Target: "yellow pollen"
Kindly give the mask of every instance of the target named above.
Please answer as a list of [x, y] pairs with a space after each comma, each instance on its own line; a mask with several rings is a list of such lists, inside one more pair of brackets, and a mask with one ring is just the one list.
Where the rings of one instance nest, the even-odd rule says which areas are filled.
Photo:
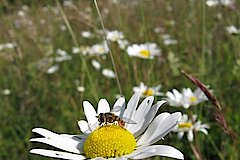
[[191, 96], [189, 99], [191, 103], [192, 102], [193, 103], [197, 101], [197, 98], [195, 96]]
[[138, 53], [142, 56], [148, 58], [150, 57], [150, 51], [148, 50], [142, 50]]
[[143, 94], [143, 95], [148, 96], [153, 96], [154, 92], [153, 89], [148, 89], [144, 91]]
[[136, 141], [132, 133], [131, 133], [125, 129], [119, 126], [114, 124], [109, 124], [111, 125], [105, 125], [101, 127], [98, 128], [92, 132], [86, 140], [83, 147], [83, 150], [87, 158], [97, 158], [95, 157], [111, 158], [118, 157], [133, 152], [136, 147]]
[[178, 124], [178, 128], [190, 128], [193, 124], [189, 122], [184, 122], [186, 123], [182, 123]]

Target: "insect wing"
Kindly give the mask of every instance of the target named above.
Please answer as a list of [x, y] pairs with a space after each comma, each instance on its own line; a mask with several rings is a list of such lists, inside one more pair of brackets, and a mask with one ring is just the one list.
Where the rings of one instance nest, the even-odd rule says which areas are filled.
[[125, 123], [130, 124], [138, 124], [136, 122], [128, 118], [124, 117], [121, 118]]
[[117, 106], [115, 107], [110, 111], [113, 112], [117, 112], [121, 110], [123, 108], [121, 106]]

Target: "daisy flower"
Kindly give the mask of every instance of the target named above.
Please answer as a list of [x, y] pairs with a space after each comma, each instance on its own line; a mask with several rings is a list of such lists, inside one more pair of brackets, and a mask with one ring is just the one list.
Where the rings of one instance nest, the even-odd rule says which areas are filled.
[[51, 66], [51, 67], [47, 69], [46, 73], [48, 74], [52, 74], [58, 71], [59, 70], [59, 66], [58, 65], [55, 65]]
[[67, 60], [71, 60], [72, 58], [66, 51], [61, 49], [57, 49], [56, 51], [57, 57], [55, 59], [56, 62], [62, 62]]
[[204, 92], [202, 92], [200, 88], [197, 88], [194, 92], [189, 88], [183, 88], [182, 92], [180, 93], [177, 89], [173, 89], [171, 93], [169, 90], [166, 94], [166, 96], [165, 100], [167, 100], [169, 102], [170, 106], [178, 107], [182, 106], [186, 109], [187, 109], [191, 106], [197, 105], [198, 104], [204, 101], [208, 100], [209, 99], [205, 96]]
[[182, 92], [183, 98], [182, 104], [185, 109], [186, 107], [186, 109], [190, 107], [191, 106], [197, 105], [198, 104], [204, 101], [207, 101], [208, 99], [204, 93], [200, 88], [197, 88], [194, 92], [189, 88], [183, 88]]
[[176, 112], [172, 114], [166, 112], [162, 113], [155, 117], [158, 110], [165, 101], [160, 101], [153, 105], [154, 97], [150, 96], [143, 100], [141, 104], [138, 106], [140, 95], [139, 93], [135, 93], [129, 101], [125, 109], [125, 99], [122, 97], [117, 100], [112, 108], [120, 108], [120, 110], [113, 113], [112, 114], [121, 118], [128, 118], [137, 123], [133, 124], [126, 124], [125, 127], [120, 126], [115, 123], [107, 123], [100, 126], [99, 125], [98, 117], [102, 114], [110, 113], [110, 107], [106, 99], [101, 99], [98, 104], [97, 113], [94, 108], [87, 100], [82, 103], [87, 121], [81, 119], [78, 123], [82, 134], [78, 135], [58, 134], [42, 128], [34, 128], [32, 131], [41, 135], [43, 138], [33, 138], [29, 141], [44, 143], [64, 151], [57, 151], [45, 149], [33, 149], [29, 151], [32, 153], [50, 157], [65, 159], [73, 159], [77, 160], [86, 159], [105, 159], [109, 158], [116, 159], [142, 159], [154, 156], [165, 156], [180, 159], [184, 158], [182, 153], [173, 147], [166, 145], [152, 145], [160, 140], [170, 132], [178, 123], [181, 118], [181, 112]]
[[125, 50], [129, 43], [128, 40], [124, 40], [123, 38], [123, 40], [121, 39], [117, 41], [118, 45], [120, 49]]
[[7, 96], [11, 94], [11, 90], [9, 89], [4, 89], [2, 92], [3, 95]]
[[165, 100], [169, 103], [170, 106], [178, 107], [182, 106], [182, 101], [183, 97], [181, 93], [176, 89], [173, 89], [172, 92], [168, 91], [167, 91]]
[[226, 27], [226, 31], [230, 34], [236, 34], [234, 35], [240, 34], [240, 29], [238, 29], [233, 25], [228, 26]]
[[140, 92], [142, 97], [153, 96], [161, 96], [164, 94], [161, 92], [158, 91], [160, 90], [162, 86], [160, 85], [155, 86], [153, 87], [149, 87], [143, 84], [145, 83], [141, 82], [140, 81], [140, 85], [138, 86], [133, 87], [133, 91], [136, 92]]
[[100, 62], [96, 61], [98, 60], [93, 59], [91, 62], [92, 66], [97, 70], [100, 70], [101, 66]]
[[112, 31], [107, 31], [107, 33], [106, 37], [109, 41], [116, 42], [124, 38], [123, 33], [116, 30]]
[[85, 90], [85, 87], [83, 86], [78, 86], [77, 89], [77, 91], [82, 92], [86, 91]]
[[72, 52], [73, 54], [77, 54], [80, 53], [80, 48], [78, 47], [72, 47]]
[[205, 134], [206, 136], [208, 133], [207, 129], [208, 129], [211, 127], [207, 124], [201, 124], [201, 121], [196, 121], [197, 119], [197, 115], [193, 115], [192, 119], [188, 119], [188, 117], [185, 113], [182, 117], [182, 119], [180, 123], [173, 129], [174, 132], [178, 132], [178, 138], [181, 139], [184, 135], [185, 132], [187, 132], [187, 137], [189, 142], [192, 142], [194, 140], [194, 136], [193, 132], [196, 131], [196, 132], [199, 131]]
[[102, 70], [102, 73], [105, 77], [114, 79], [115, 77], [116, 79], [116, 76], [114, 72], [112, 71], [113, 70], [107, 69], [106, 68]]
[[155, 55], [156, 56], [160, 56], [161, 52], [161, 51], [158, 47], [156, 43], [145, 43], [147, 44], [143, 44], [137, 45], [139, 44], [134, 44], [130, 46], [127, 47], [127, 52], [129, 56], [133, 56], [146, 59], [153, 59]]
[[82, 31], [81, 34], [82, 37], [87, 38], [91, 38], [93, 36], [91, 32], [89, 31]]
[[220, 5], [225, 6], [228, 7], [226, 6], [231, 6], [235, 3], [231, 0], [207, 0], [206, 3], [206, 5], [210, 7], [214, 7]]
[[100, 44], [96, 44], [92, 46], [91, 47], [89, 51], [90, 56], [91, 55], [96, 55], [94, 54], [99, 55], [105, 54], [109, 52], [109, 49], [106, 42], [104, 40], [104, 42]]
[[178, 41], [174, 39], [173, 40], [169, 34], [165, 34], [163, 35], [162, 36], [163, 42], [165, 46], [174, 45], [178, 43]]

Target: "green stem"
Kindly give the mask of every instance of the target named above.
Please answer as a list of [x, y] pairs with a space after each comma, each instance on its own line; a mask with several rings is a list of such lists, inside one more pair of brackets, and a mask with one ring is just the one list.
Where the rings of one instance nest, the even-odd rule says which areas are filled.
[[97, 2], [97, 0], [94, 0], [94, 3], [99, 17], [103, 31], [104, 40], [105, 40], [109, 49], [109, 52], [111, 60], [114, 70], [115, 74], [116, 74], [116, 78], [120, 94], [123, 95], [122, 92], [119, 79], [115, 63], [112, 52], [109, 42], [106, 37], [106, 32], [103, 22], [102, 18]]

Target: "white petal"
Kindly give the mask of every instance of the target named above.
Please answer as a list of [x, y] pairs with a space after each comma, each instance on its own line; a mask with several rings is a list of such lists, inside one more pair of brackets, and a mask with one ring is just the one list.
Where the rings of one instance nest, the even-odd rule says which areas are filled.
[[150, 146], [143, 147], [140, 149], [138, 149], [131, 154], [127, 156], [128, 158], [133, 159], [142, 159], [154, 156], [164, 156], [179, 159], [184, 159], [184, 157], [182, 153], [180, 151], [173, 147], [164, 145], [154, 145]]
[[89, 126], [87, 122], [83, 120], [79, 120], [81, 121], [78, 121], [78, 125], [79, 127], [82, 132], [87, 134], [91, 133], [90, 128], [89, 130]]
[[47, 138], [49, 138], [54, 137], [59, 135], [57, 134], [52, 132], [46, 129], [42, 128], [35, 128], [31, 131], [37, 133]]
[[181, 113], [180, 112], [176, 112], [170, 115], [168, 114], [170, 113], [163, 113], [157, 116], [149, 126], [148, 128], [143, 135], [139, 140], [138, 143], [137, 141], [138, 146], [146, 144], [152, 144], [160, 140], [161, 139], [171, 131], [178, 123], [181, 117]]
[[134, 136], [137, 137], [143, 133], [149, 125], [150, 122], [152, 121], [156, 114], [158, 110], [162, 105], [163, 104], [167, 102], [163, 100], [164, 101], [160, 101], [158, 102], [154, 105], [153, 105], [149, 111], [145, 116], [145, 117], [144, 121], [142, 125], [138, 131], [135, 131]]
[[81, 160], [86, 159], [85, 157], [81, 155], [75, 154], [64, 152], [50, 150], [40, 149], [33, 149], [29, 151], [31, 152], [30, 153], [38, 154], [41, 155], [49, 157], [57, 158], [66, 159], [77, 160]]
[[182, 95], [178, 90], [174, 89], [172, 90], [174, 95], [177, 100], [181, 100], [182, 99]]
[[171, 100], [169, 101], [175, 100], [175, 98], [172, 92], [168, 91], [167, 90], [166, 96]]
[[[135, 93], [134, 94], [129, 101], [127, 105], [127, 107], [123, 115], [123, 117], [125, 117], [129, 119], [133, 119], [136, 108], [137, 108], [141, 93], [137, 92]], [[126, 126], [127, 128], [127, 125]]]
[[127, 130], [128, 130], [134, 134], [135, 133], [140, 130], [142, 126], [145, 121], [146, 117], [146, 115], [149, 111], [151, 108], [154, 98], [155, 97], [151, 96], [146, 98], [145, 98], [139, 106], [135, 113], [135, 114], [132, 120], [136, 122], [138, 124], [132, 124], [127, 126]]
[[194, 137], [193, 132], [192, 130], [189, 130], [187, 136], [188, 140], [191, 142], [192, 142]]
[[84, 101], [83, 104], [84, 112], [89, 125], [92, 131], [93, 130], [95, 129], [94, 126], [98, 121], [96, 117], [97, 115], [96, 111], [95, 110], [91, 104], [87, 101]]
[[108, 101], [105, 99], [101, 99], [98, 104], [98, 113], [97, 111], [98, 114], [103, 113], [110, 112], [110, 107]]
[[145, 144], [149, 144], [149, 140], [151, 140], [154, 132], [157, 128], [159, 123], [161, 122], [171, 114], [169, 113], [162, 113], [156, 117], [152, 122], [144, 133], [141, 137], [137, 142], [138, 146], [144, 145]]
[[202, 129], [197, 130], [203, 132], [206, 136], [208, 133], [208, 131], [204, 128], [200, 128]]
[[60, 149], [62, 149], [71, 152], [75, 153], [79, 153], [83, 151], [82, 150], [83, 143], [85, 140], [80, 138], [81, 134], [80, 136], [73, 135], [75, 136], [65, 134], [61, 135], [57, 134], [45, 129], [41, 128], [36, 128], [32, 130], [32, 131], [41, 135], [45, 137], [46, 138], [34, 138], [29, 140], [32, 142], [39, 142], [48, 144]]
[[122, 109], [120, 111], [116, 112], [113, 113], [118, 116], [123, 116], [120, 114], [123, 114], [125, 110], [125, 98], [121, 97], [115, 102], [115, 103], [113, 107], [114, 108], [120, 106]]
[[184, 136], [184, 132], [179, 132], [178, 135], [179, 140], [180, 139]]
[[80, 153], [80, 149], [82, 150], [83, 143], [81, 143], [80, 139], [78, 142], [69, 138], [65, 137], [61, 137], [59, 134], [59, 136], [54, 138], [55, 139], [50, 138], [52, 139], [46, 138], [34, 138], [29, 140], [32, 142], [38, 142], [50, 145], [60, 149], [74, 153]]

